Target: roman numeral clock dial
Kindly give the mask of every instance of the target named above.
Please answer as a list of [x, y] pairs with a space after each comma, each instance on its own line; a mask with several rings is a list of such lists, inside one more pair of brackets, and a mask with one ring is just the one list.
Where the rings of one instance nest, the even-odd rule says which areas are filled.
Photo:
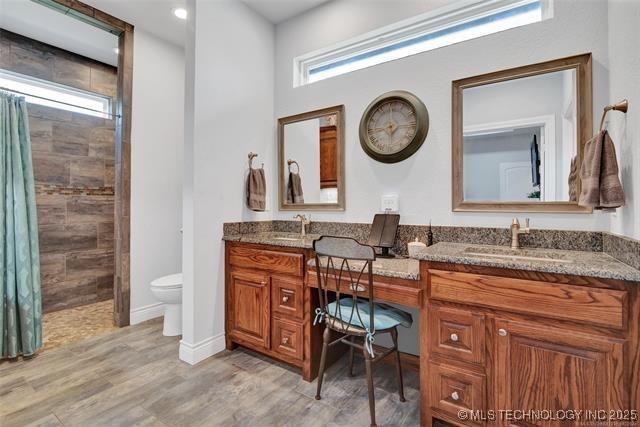
[[425, 105], [414, 95], [405, 91], [393, 91], [384, 94], [377, 98], [368, 106], [363, 115], [360, 124], [360, 140], [363, 150], [371, 157], [381, 162], [392, 163], [401, 161], [409, 157], [417, 151], [426, 138], [428, 130], [428, 113]]

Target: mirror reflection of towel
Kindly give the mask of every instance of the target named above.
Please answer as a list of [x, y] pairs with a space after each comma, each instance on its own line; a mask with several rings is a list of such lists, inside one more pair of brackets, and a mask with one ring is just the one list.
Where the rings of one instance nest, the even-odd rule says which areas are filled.
[[573, 202], [577, 202], [578, 198], [578, 172], [577, 157], [575, 156], [571, 159], [570, 172], [568, 179], [569, 191], [569, 201]]
[[532, 186], [540, 186], [540, 166], [541, 162], [540, 161], [539, 150], [537, 142], [537, 138], [534, 133], [533, 139], [530, 145], [531, 164], [532, 178]]
[[624, 205], [625, 199], [624, 192], [618, 174], [618, 167], [614, 144], [606, 130], [601, 130], [585, 145], [582, 165], [580, 171], [581, 184], [582, 184], [578, 205], [600, 209], [616, 208]]
[[258, 169], [250, 168], [247, 178], [246, 195], [248, 208], [255, 211], [264, 211], [266, 206], [266, 180], [264, 170], [263, 168]]
[[301, 181], [300, 175], [297, 173], [290, 172], [288, 181], [287, 185], [286, 198], [287, 203], [292, 204], [304, 204], [304, 199]]

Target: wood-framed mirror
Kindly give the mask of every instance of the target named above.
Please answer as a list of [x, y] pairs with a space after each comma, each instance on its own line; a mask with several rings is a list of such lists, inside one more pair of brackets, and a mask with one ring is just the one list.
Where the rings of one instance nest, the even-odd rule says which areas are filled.
[[344, 159], [344, 105], [339, 105], [278, 119], [278, 138], [279, 206], [280, 210], [345, 210]]
[[592, 136], [592, 62], [590, 53], [494, 72], [452, 82], [452, 157], [453, 211], [533, 212], [591, 213], [591, 209], [578, 206], [576, 197], [580, 194], [579, 169], [582, 162], [584, 145]]

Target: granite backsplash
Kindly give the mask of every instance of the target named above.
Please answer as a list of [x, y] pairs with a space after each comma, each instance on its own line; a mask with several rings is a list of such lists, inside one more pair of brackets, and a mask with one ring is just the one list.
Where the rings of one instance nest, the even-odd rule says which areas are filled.
[[[521, 244], [526, 247], [559, 249], [564, 250], [594, 251], [599, 252], [604, 250], [603, 239], [605, 235], [610, 239], [609, 248], [619, 248], [618, 252], [625, 252], [627, 246], [613, 242], [612, 236], [601, 232], [553, 230], [544, 230], [534, 229], [527, 235], [521, 235]], [[463, 243], [506, 246], [510, 244], [510, 230], [505, 228], [460, 227], [450, 226], [432, 226], [433, 243], [444, 242]], [[301, 223], [294, 221], [275, 220], [269, 221], [224, 223], [224, 235], [244, 234], [264, 232], [299, 232]], [[364, 223], [312, 222], [307, 227], [307, 233], [313, 234], [345, 236], [354, 238], [359, 241], [365, 242], [369, 234], [371, 224]], [[401, 225], [399, 225], [394, 252], [400, 255], [407, 255], [407, 243], [417, 237], [421, 241], [426, 243], [427, 225]], [[636, 249], [636, 262], [640, 258]]]

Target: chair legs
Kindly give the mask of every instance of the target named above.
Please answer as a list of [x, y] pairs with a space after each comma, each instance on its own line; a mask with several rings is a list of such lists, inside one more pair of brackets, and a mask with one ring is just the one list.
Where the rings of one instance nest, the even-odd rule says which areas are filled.
[[321, 391], [324, 373], [326, 361], [326, 356], [331, 336], [330, 328], [325, 327], [323, 334], [323, 344], [320, 363], [319, 373], [317, 383], [317, 392], [315, 397], [316, 401], [321, 399]]
[[401, 366], [400, 353], [398, 349], [397, 329], [395, 328], [391, 330], [391, 335], [393, 343], [395, 350], [397, 377], [399, 397], [400, 402], [405, 402], [406, 400], [404, 396], [403, 385], [402, 371]]
[[368, 352], [365, 345], [363, 348], [363, 354], [365, 361], [365, 365], [367, 378], [368, 392], [369, 405], [370, 411], [371, 427], [376, 427], [375, 412], [375, 404], [374, 389], [372, 371], [372, 365], [371, 356]]
[[[355, 348], [353, 346], [349, 346], [349, 358], [348, 373], [350, 377], [353, 377], [353, 372], [354, 352]], [[355, 341], [355, 336], [351, 336], [349, 341], [353, 344]]]

